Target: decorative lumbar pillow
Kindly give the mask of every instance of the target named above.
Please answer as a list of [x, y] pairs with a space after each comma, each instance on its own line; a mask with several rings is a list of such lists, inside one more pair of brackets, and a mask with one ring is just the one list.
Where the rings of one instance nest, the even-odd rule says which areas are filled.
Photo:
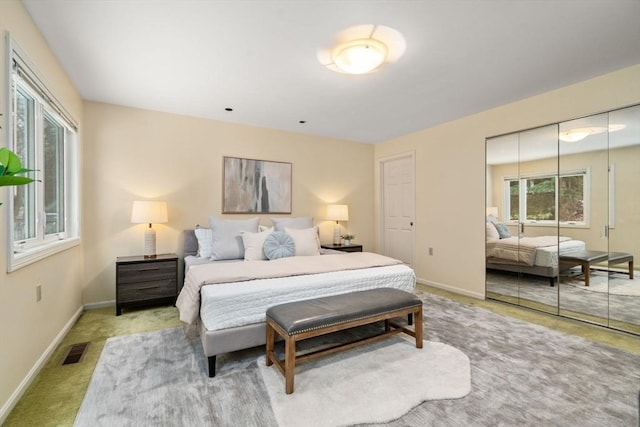
[[511, 234], [508, 228], [505, 224], [499, 223], [495, 223], [494, 225], [497, 230], [500, 239], [511, 237]]
[[222, 220], [214, 217], [209, 217], [213, 238], [211, 260], [244, 259], [244, 253], [245, 251], [241, 235], [241, 231], [254, 233], [258, 232], [259, 218], [243, 220]]
[[244, 260], [266, 260], [267, 258], [263, 252], [263, 248], [265, 240], [273, 231], [270, 227], [266, 230], [258, 233], [244, 232], [241, 233], [243, 244], [245, 250], [244, 255]]
[[295, 245], [295, 256], [304, 256], [319, 255], [320, 244], [318, 234], [318, 227], [302, 229], [289, 228], [285, 228], [285, 232], [292, 237]]
[[313, 217], [291, 217], [287, 218], [270, 218], [273, 223], [275, 231], [283, 231], [287, 228], [298, 229], [305, 229], [313, 227]]
[[213, 246], [213, 237], [212, 230], [209, 228], [200, 227], [198, 224], [194, 230], [195, 235], [198, 243], [198, 250], [197, 255], [201, 258], [210, 258], [212, 254]]
[[268, 234], [264, 241], [263, 248], [264, 255], [270, 260], [293, 256], [295, 253], [295, 246], [293, 238], [285, 232], [279, 231], [275, 231], [272, 233]]
[[496, 227], [492, 222], [487, 221], [486, 224], [486, 240], [500, 239], [500, 236]]

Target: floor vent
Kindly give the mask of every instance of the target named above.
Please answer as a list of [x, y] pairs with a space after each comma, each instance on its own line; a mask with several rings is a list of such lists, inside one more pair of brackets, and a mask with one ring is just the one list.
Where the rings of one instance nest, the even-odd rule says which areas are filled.
[[69, 347], [66, 354], [62, 360], [60, 364], [62, 365], [66, 365], [78, 363], [82, 361], [88, 347], [90, 343], [86, 342], [84, 343], [74, 344]]

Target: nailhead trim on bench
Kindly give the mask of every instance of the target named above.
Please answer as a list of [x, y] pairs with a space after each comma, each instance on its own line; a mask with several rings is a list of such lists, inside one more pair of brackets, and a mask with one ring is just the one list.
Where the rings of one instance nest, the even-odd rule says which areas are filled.
[[[347, 319], [342, 321], [324, 324], [309, 328], [306, 328], [287, 335], [291, 336], [300, 334], [315, 330], [317, 330], [339, 325], [351, 322], [356, 321], [362, 320], [374, 316], [385, 315], [399, 310], [396, 309], [390, 310], [373, 314], [366, 315], [354, 318]], [[417, 307], [423, 304], [416, 304], [416, 305], [404, 307], [406, 308]]]

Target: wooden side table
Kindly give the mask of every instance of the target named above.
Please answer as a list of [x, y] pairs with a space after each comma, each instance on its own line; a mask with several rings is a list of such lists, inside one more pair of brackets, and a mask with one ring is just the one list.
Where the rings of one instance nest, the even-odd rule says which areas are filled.
[[122, 308], [141, 307], [162, 304], [174, 304], [177, 296], [178, 286], [178, 256], [174, 254], [163, 254], [153, 258], [146, 258], [142, 256], [136, 256], [118, 257], [116, 261], [116, 315], [120, 316]]
[[325, 249], [331, 249], [346, 252], [362, 252], [363, 250], [363, 246], [361, 245], [354, 245], [352, 244], [347, 246], [343, 245], [325, 244], [320, 246]]

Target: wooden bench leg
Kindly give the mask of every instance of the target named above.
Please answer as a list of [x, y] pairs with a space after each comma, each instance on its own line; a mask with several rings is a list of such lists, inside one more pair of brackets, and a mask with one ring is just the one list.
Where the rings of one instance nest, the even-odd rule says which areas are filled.
[[292, 394], [294, 390], [295, 359], [295, 336], [286, 336], [285, 339], [285, 374], [286, 390], [286, 394]]
[[414, 324], [414, 328], [416, 341], [416, 348], [423, 348], [423, 311], [421, 305], [415, 314]]
[[268, 321], [267, 323], [266, 328], [266, 366], [271, 366], [273, 363], [272, 358], [274, 354], [275, 331]]

